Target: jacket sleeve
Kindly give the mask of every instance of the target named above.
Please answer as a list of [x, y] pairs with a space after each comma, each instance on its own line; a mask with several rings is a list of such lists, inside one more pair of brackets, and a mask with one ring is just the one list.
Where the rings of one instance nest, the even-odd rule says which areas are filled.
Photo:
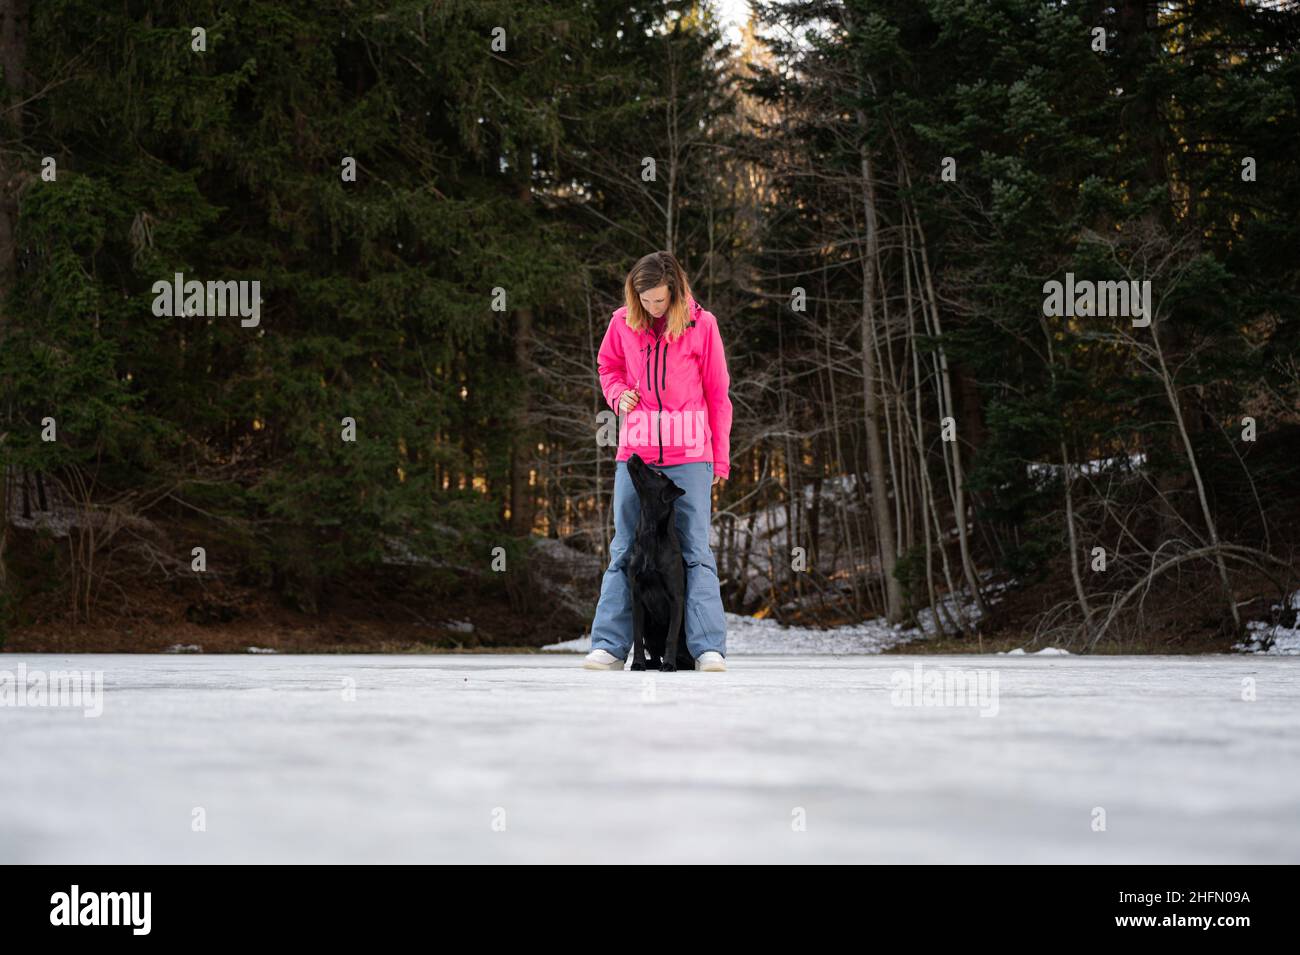
[[625, 380], [626, 362], [622, 347], [622, 339], [617, 328], [617, 323], [623, 320], [616, 316], [612, 318], [598, 352], [598, 370], [601, 389], [607, 403], [611, 409], [617, 411], [617, 403], [622, 393], [632, 387]]
[[715, 319], [707, 323], [707, 332], [701, 352], [701, 373], [702, 387], [707, 408], [712, 439], [713, 462], [715, 476], [729, 479], [729, 438], [733, 415], [733, 406], [728, 394], [730, 382], [723, 345], [717, 323]]

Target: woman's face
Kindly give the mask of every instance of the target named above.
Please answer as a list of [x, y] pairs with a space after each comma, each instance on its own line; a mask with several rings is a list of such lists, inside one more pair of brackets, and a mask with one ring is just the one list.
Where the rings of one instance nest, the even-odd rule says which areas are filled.
[[639, 294], [642, 307], [655, 319], [664, 315], [671, 301], [671, 295], [667, 284], [662, 284]]

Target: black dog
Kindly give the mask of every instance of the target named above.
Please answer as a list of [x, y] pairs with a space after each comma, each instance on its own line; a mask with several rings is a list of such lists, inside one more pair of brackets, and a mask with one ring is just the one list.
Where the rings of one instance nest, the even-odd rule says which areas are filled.
[[627, 462], [627, 467], [640, 501], [640, 514], [627, 567], [633, 607], [634, 654], [632, 670], [647, 670], [646, 652], [650, 655], [650, 667], [666, 671], [694, 668], [694, 659], [687, 649], [684, 632], [686, 569], [675, 524], [674, 501], [686, 493], [662, 472], [650, 468], [634, 453]]

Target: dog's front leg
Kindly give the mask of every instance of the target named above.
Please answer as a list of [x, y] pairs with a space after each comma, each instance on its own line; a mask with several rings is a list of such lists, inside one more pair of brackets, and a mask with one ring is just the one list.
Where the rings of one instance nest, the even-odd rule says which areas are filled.
[[631, 670], [646, 670], [646, 663], [644, 646], [645, 616], [638, 589], [632, 587], [632, 608], [633, 618], [634, 654]]
[[677, 647], [682, 628], [684, 609], [684, 600], [673, 601], [674, 605], [670, 613], [663, 660], [661, 666], [661, 671], [676, 671]]

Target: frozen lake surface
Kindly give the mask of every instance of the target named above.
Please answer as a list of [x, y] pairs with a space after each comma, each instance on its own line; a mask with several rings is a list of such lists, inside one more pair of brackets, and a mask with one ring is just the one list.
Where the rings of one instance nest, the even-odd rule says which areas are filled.
[[[0, 705], [0, 863], [293, 862], [863, 862], [1300, 863], [1300, 661], [1294, 657], [862, 656], [733, 656], [727, 674], [584, 672], [577, 655], [291, 656], [3, 655], [0, 677], [75, 669], [103, 674], [102, 715], [89, 718], [72, 706]], [[930, 681], [970, 677], [978, 693], [944, 697]]]

